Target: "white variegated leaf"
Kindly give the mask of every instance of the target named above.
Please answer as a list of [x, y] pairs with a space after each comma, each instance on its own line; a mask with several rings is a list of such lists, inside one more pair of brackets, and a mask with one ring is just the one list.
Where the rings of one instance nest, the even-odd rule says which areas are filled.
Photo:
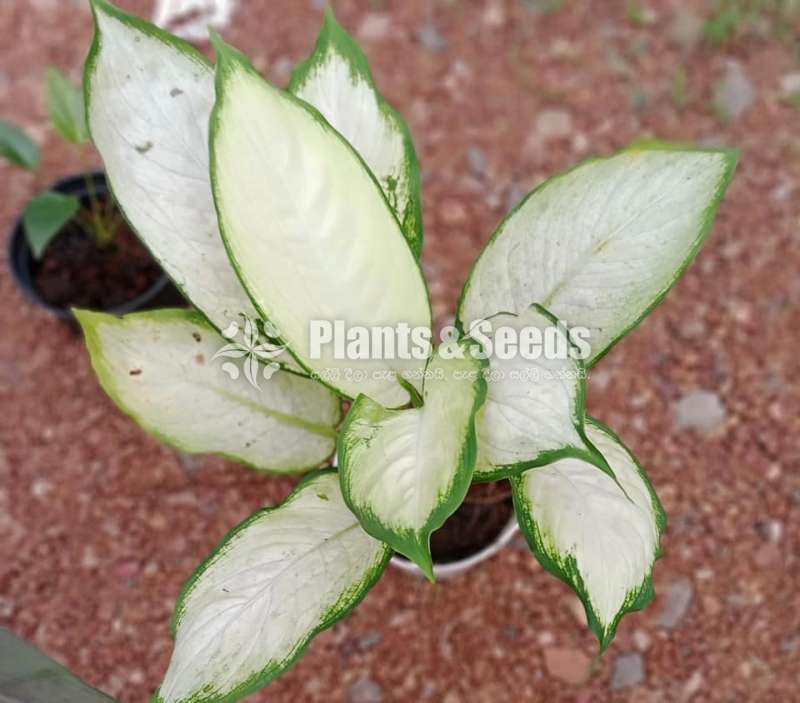
[[95, 40], [86, 63], [85, 87], [88, 117], [92, 138], [104, 161], [106, 173], [117, 200], [129, 222], [180, 289], [219, 330], [243, 314], [255, 318], [255, 312], [228, 259], [219, 233], [209, 177], [208, 123], [214, 100], [214, 71], [205, 56], [185, 42], [137, 18], [125, 14], [105, 0], [92, 0], [96, 26]]
[[212, 182], [222, 235], [240, 278], [262, 315], [276, 324], [286, 344], [303, 366], [349, 398], [363, 393], [389, 407], [407, 403], [409, 393], [396, 381], [396, 373], [420, 374], [426, 359], [337, 358], [332, 344], [316, 349], [311, 346], [311, 321], [343, 321], [346, 325], [373, 328], [400, 324], [429, 329], [431, 322], [427, 290], [417, 261], [404, 239], [400, 227], [373, 176], [349, 144], [312, 107], [263, 80], [243, 55], [218, 40], [217, 100], [211, 122]]
[[619, 619], [627, 612], [644, 607], [653, 597], [652, 574], [653, 563], [660, 553], [660, 536], [666, 525], [665, 514], [645, 474], [631, 453], [610, 430], [595, 420], [589, 419], [586, 426], [588, 437], [603, 454], [616, 476], [616, 481], [593, 465], [575, 458], [563, 459], [543, 467], [532, 469], [512, 479], [515, 507], [520, 525], [533, 551], [543, 566], [572, 586], [583, 600], [589, 623], [604, 648], [612, 641]]
[[449, 342], [439, 348], [427, 367], [421, 407], [390, 411], [362, 394], [353, 404], [341, 433], [338, 445], [338, 458], [343, 492], [348, 503], [368, 532], [417, 563], [426, 575], [433, 581], [433, 566], [429, 544], [430, 536], [461, 504], [470, 485], [476, 454], [474, 417], [485, 396], [486, 385], [482, 374], [484, 363], [469, 353], [470, 343]]
[[[250, 359], [242, 349], [225, 359], [214, 359], [215, 354], [226, 347], [227, 341], [197, 313], [185, 310], [163, 310], [131, 314], [124, 317], [76, 310], [98, 378], [108, 395], [144, 429], [183, 451], [221, 454], [263, 470], [283, 473], [300, 471], [320, 465], [334, 450], [340, 411], [339, 399], [321, 384], [287, 371], [275, 371], [269, 378], [257, 372], [265, 368], [254, 362], [258, 388], [247, 380], [245, 370]], [[224, 367], [230, 363], [236, 373], [229, 375]]]
[[[472, 327], [470, 334], [483, 344], [489, 356], [488, 390], [486, 401], [477, 414], [478, 457], [475, 469], [475, 480], [494, 480], [510, 476], [565, 456], [575, 456], [602, 466], [603, 459], [586, 438], [584, 431], [585, 393], [585, 371], [565, 327], [538, 305], [533, 305], [518, 315], [502, 313]], [[497, 339], [507, 329], [516, 343], [501, 357]]]
[[310, 640], [356, 606], [383, 571], [390, 555], [388, 547], [366, 534], [343, 501], [335, 471], [317, 472], [302, 482], [280, 507], [260, 510], [232, 531], [192, 577], [180, 596], [175, 615], [175, 648], [164, 680], [155, 698], [155, 703], [206, 703], [238, 700], [283, 673], [300, 656]]
[[537, 302], [572, 327], [584, 327], [590, 331], [591, 354], [586, 366], [593, 364], [660, 301], [696, 255], [709, 230], [736, 163], [736, 153], [728, 150], [697, 150], [652, 144], [636, 146], [609, 158], [592, 160], [548, 181], [532, 192], [503, 222], [475, 264], [461, 298], [459, 318], [465, 325], [501, 312], [519, 312]]
[[366, 56], [357, 43], [337, 22], [332, 9], [327, 7], [325, 19], [313, 54], [295, 69], [289, 87], [291, 92], [315, 107], [326, 119], [358, 152], [375, 175], [396, 215], [412, 250], [419, 256], [422, 245], [422, 225], [419, 168], [411, 134], [401, 115], [389, 105], [377, 91]]

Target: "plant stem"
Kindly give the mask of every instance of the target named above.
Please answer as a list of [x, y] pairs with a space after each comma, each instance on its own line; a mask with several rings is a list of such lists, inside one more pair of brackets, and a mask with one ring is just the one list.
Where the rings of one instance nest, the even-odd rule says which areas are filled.
[[91, 174], [85, 174], [84, 179], [86, 186], [90, 205], [89, 209], [90, 215], [89, 227], [98, 247], [102, 249], [110, 245], [113, 241], [118, 225], [118, 223], [112, 221], [110, 216], [107, 215], [104, 209], [103, 204], [98, 197]]

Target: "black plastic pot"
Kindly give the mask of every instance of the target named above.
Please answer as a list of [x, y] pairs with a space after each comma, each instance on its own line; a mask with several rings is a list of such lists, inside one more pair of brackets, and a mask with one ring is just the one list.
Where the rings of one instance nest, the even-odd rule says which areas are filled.
[[[25, 297], [35, 304], [62, 319], [74, 319], [70, 307], [61, 307], [47, 302], [36, 289], [34, 279], [37, 263], [27, 242], [21, 215], [13, 229], [9, 246], [9, 265], [14, 279]], [[123, 314], [153, 305], [165, 294], [174, 299], [174, 294], [170, 294], [171, 285], [168, 277], [164, 274], [146, 291], [127, 302], [103, 311], [115, 314]], [[59, 180], [50, 189], [64, 194], [78, 196], [84, 205], [89, 205], [89, 196], [86, 180], [88, 176], [82, 174]], [[95, 172], [88, 175], [97, 195], [101, 197], [109, 194], [104, 172]]]

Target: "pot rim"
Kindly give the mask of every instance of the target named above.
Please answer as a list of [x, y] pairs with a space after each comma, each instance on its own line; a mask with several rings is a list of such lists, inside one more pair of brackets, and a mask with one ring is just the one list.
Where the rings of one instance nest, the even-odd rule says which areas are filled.
[[[478, 552], [460, 560], [440, 564], [434, 563], [434, 574], [437, 579], [446, 579], [462, 573], [489, 559], [506, 546], [519, 531], [519, 526], [515, 514], [512, 513], [507, 524], [494, 540]], [[393, 555], [390, 561], [392, 566], [407, 573], [414, 574], [424, 579], [423, 571], [412, 561]]]
[[[18, 289], [27, 300], [57, 317], [66, 320], [75, 319], [71, 308], [54, 305], [44, 299], [34, 285], [30, 268], [30, 262], [32, 255], [24, 230], [22, 214], [14, 222], [8, 248], [8, 262], [12, 277]], [[161, 276], [146, 290], [125, 303], [102, 310], [102, 312], [118, 315], [132, 312], [144, 306], [157, 297], [170, 282], [169, 278], [163, 271]], [[49, 190], [60, 192], [74, 193], [75, 189], [80, 189], [86, 177], [90, 177], [98, 188], [110, 193], [104, 171], [88, 171], [60, 179], [52, 184]]]

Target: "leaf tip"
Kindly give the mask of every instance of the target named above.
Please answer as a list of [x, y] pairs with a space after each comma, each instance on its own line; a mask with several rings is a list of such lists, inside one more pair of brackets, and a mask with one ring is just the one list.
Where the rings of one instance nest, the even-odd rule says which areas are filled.
[[226, 53], [231, 47], [227, 44], [218, 31], [211, 26], [208, 26], [208, 33], [210, 42], [220, 57]]
[[340, 26], [335, 14], [332, 4], [329, 1], [324, 8], [324, 22], [326, 25], [330, 23], [332, 26], [336, 27]]
[[209, 26], [209, 39], [216, 52], [217, 58], [217, 75], [221, 76], [230, 72], [236, 69], [243, 69], [258, 73], [249, 58], [241, 51], [224, 40], [220, 33]]
[[434, 566], [429, 544], [430, 535], [418, 534], [414, 534], [412, 541], [395, 547], [396, 551], [400, 551], [402, 554], [415, 563], [429, 582], [435, 584], [436, 578]]
[[72, 307], [71, 311], [77, 321], [85, 334], [89, 334], [95, 329], [103, 315], [102, 313], [97, 312], [82, 308]]
[[425, 576], [430, 583], [435, 584], [437, 581], [433, 565], [432, 560], [429, 554], [428, 554], [426, 559], [420, 560], [416, 562], [419, 567], [422, 571]]

